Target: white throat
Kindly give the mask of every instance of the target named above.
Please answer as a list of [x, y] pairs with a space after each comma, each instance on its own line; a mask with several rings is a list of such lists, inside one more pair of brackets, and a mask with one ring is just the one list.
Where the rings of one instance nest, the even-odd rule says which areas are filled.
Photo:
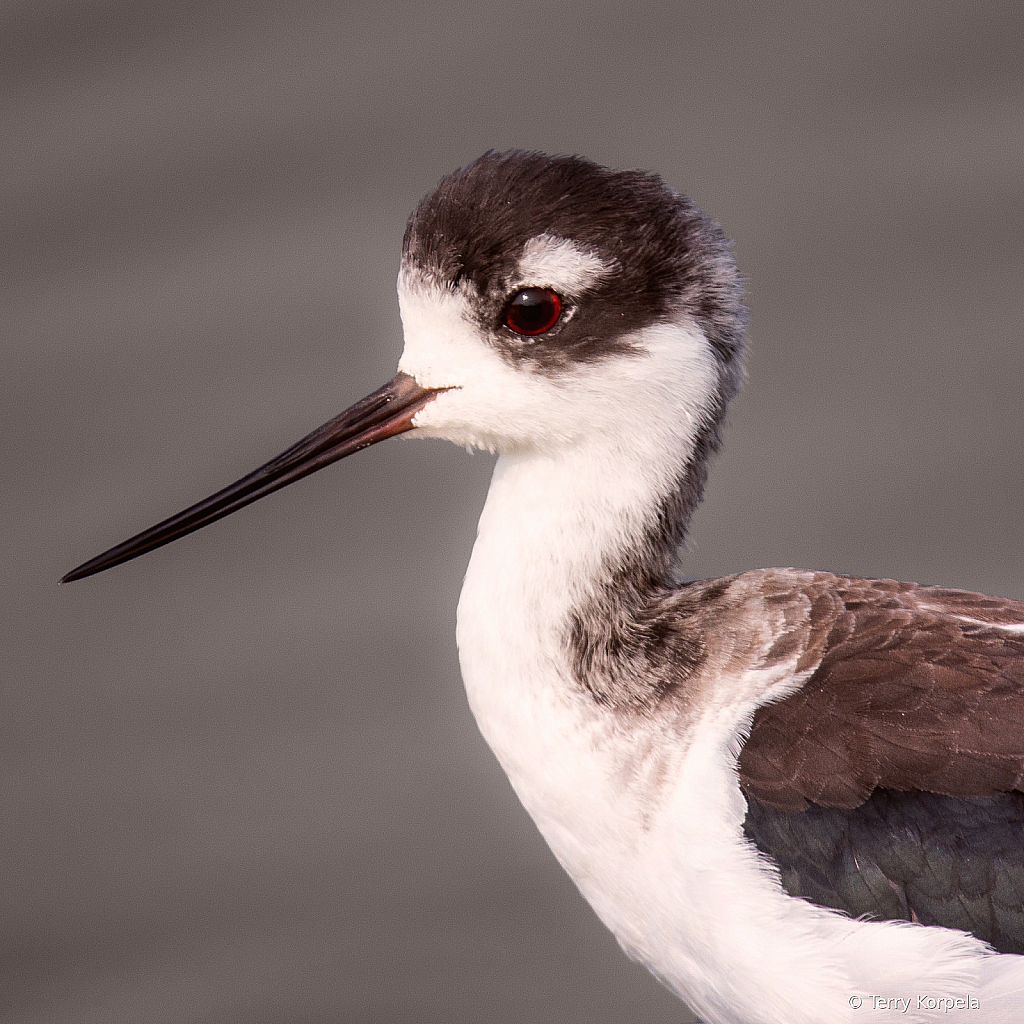
[[[629, 410], [632, 428], [615, 435], [605, 430], [554, 451], [525, 446], [498, 458], [459, 603], [457, 639], [468, 698], [483, 734], [496, 753], [523, 802], [557, 854], [577, 880], [587, 872], [585, 845], [579, 844], [580, 805], [588, 800], [578, 777], [590, 761], [608, 724], [573, 675], [568, 635], [573, 613], [593, 599], [618, 564], [642, 544], [667, 497], [678, 488], [717, 385], [712, 357], [694, 358], [706, 351], [703, 338], [689, 327], [652, 328], [642, 340], [649, 355], [632, 360], [654, 387], [685, 391], [686, 403], [653, 396]], [[608, 791], [596, 786], [590, 821], [613, 826], [615, 810], [607, 804]], [[679, 367], [663, 365], [681, 358], [703, 370], [679, 385]], [[672, 406], [674, 415], [664, 415], [665, 404]], [[589, 719], [594, 729], [580, 728]]]
[[642, 831], [621, 826], [644, 815], [644, 779], [616, 759], [636, 760], [632, 746], [608, 742], [617, 720], [584, 691], [574, 673], [569, 633], [573, 614], [601, 591], [617, 564], [640, 551], [670, 496], [676, 493], [708, 423], [718, 415], [719, 369], [706, 338], [690, 318], [655, 325], [624, 339], [630, 350], [600, 361], [577, 364], [563, 375], [535, 372], [504, 359], [473, 320], [466, 294], [440, 291], [409, 275], [399, 282], [406, 346], [399, 368], [426, 386], [448, 387], [417, 414], [411, 436], [435, 436], [500, 452], [459, 604], [457, 639], [467, 696], [481, 730], [555, 854], [589, 897], [606, 889], [612, 866], [628, 855], [622, 844]]

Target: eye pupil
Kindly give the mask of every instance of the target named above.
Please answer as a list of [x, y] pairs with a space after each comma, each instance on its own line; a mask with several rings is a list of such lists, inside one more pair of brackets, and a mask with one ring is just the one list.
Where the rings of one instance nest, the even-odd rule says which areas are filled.
[[554, 327], [560, 317], [561, 309], [561, 300], [557, 293], [549, 289], [541, 288], [527, 288], [518, 292], [507, 306], [504, 319], [505, 325], [518, 334], [529, 336], [542, 334]]

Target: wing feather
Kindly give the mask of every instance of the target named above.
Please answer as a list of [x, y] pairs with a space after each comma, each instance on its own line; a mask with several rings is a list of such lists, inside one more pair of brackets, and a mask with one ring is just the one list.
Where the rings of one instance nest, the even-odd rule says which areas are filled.
[[1024, 627], [1024, 602], [911, 584], [792, 573], [790, 582], [810, 599], [812, 627], [800, 662], [813, 673], [796, 693], [758, 709], [739, 759], [740, 782], [749, 807], [744, 827], [747, 837], [778, 866], [783, 887], [792, 895], [854, 915], [966, 929], [1003, 952], [1024, 953]]
[[[790, 697], [758, 708], [739, 760], [741, 786], [748, 795], [779, 809], [800, 810], [810, 805], [852, 808], [865, 801], [876, 788], [923, 791], [958, 797], [981, 797], [1024, 789], [1024, 632], [1005, 627], [1024, 624], [1024, 602], [891, 581], [860, 580], [816, 574], [805, 587], [812, 611], [828, 617], [827, 630], [817, 623], [818, 649], [805, 651], [805, 661], [817, 666], [805, 684]], [[833, 600], [823, 600], [812, 591], [829, 588]]]

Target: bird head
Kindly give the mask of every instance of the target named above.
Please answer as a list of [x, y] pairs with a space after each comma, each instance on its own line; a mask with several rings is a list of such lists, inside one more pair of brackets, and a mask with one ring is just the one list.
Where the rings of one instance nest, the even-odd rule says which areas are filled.
[[745, 314], [732, 250], [719, 228], [688, 199], [648, 172], [611, 170], [579, 157], [513, 151], [486, 154], [443, 179], [413, 212], [405, 233], [398, 287], [406, 343], [397, 374], [391, 381], [241, 480], [75, 569], [62, 582], [83, 578], [177, 539], [355, 451], [398, 434], [442, 438], [493, 452], [557, 455], [584, 445], [616, 453], [619, 460], [649, 459], [670, 475], [701, 446], [706, 456], [717, 444], [717, 427], [740, 381]]

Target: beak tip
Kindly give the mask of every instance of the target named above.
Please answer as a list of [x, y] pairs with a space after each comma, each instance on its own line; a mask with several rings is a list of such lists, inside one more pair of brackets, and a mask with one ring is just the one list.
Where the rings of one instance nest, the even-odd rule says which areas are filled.
[[188, 534], [233, 512], [258, 499], [369, 445], [412, 429], [412, 420], [416, 413], [443, 388], [423, 388], [410, 375], [400, 372], [392, 380], [258, 469], [206, 499], [75, 568], [61, 578], [60, 584], [76, 581], [113, 567]]
[[78, 566], [64, 575], [58, 582], [58, 586], [60, 586], [86, 578], [99, 572], [113, 564], [117, 564], [106, 559], [103, 554]]

